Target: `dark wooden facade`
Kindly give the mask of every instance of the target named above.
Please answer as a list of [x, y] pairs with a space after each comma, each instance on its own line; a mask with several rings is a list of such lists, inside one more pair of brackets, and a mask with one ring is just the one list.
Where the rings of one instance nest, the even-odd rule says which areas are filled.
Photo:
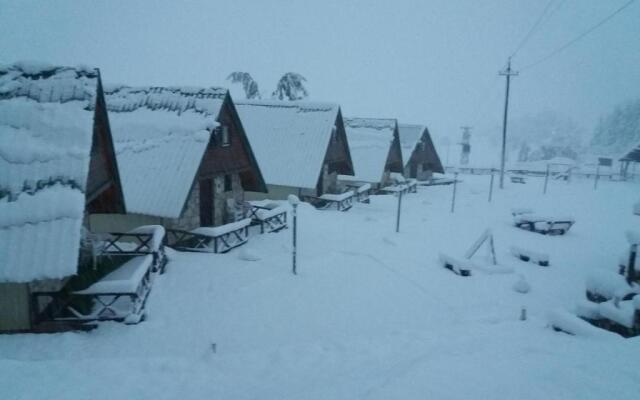
[[444, 173], [444, 169], [440, 159], [437, 153], [434, 145], [427, 128], [426, 127], [422, 133], [419, 141], [416, 145], [411, 154], [409, 160], [404, 160], [406, 167], [405, 173], [407, 178], [421, 178], [419, 172], [427, 171], [430, 173]]
[[98, 75], [98, 82], [95, 111], [90, 163], [86, 186], [86, 194], [87, 210], [88, 214], [99, 213], [125, 213], [125, 201], [120, 181], [114, 146], [109, 124], [108, 117], [101, 80]]
[[327, 173], [332, 174], [354, 175], [354, 170], [342, 115], [339, 109], [334, 126], [336, 130], [332, 134], [328, 144], [323, 163], [323, 170], [320, 174], [316, 190], [318, 196], [323, 194], [324, 167], [327, 166]]
[[389, 149], [389, 151], [385, 165], [385, 172], [394, 172], [403, 173], [403, 169], [404, 167], [402, 158], [402, 154], [399, 137], [399, 132], [397, 122], [395, 125], [393, 137], [394, 136], [393, 141]]

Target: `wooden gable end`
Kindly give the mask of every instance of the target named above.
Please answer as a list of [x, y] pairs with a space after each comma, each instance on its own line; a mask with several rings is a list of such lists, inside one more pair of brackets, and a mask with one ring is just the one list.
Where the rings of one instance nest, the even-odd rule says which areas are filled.
[[329, 173], [337, 172], [338, 174], [349, 175], [354, 175], [354, 170], [349, 148], [346, 132], [340, 110], [338, 110], [334, 126], [335, 130], [332, 134], [325, 154], [324, 165], [328, 165]]
[[126, 212], [124, 197], [120, 181], [114, 147], [110, 129], [102, 85], [100, 77], [98, 77], [98, 83], [94, 117], [94, 123], [89, 170], [86, 186], [86, 206], [88, 214], [99, 213], [122, 213]]
[[394, 129], [393, 140], [390, 147], [385, 166], [385, 171], [403, 173], [403, 169], [404, 167], [402, 159], [402, 155], [399, 137], [399, 133], [397, 123]]
[[426, 162], [430, 170], [434, 172], [440, 173], [444, 173], [444, 169], [439, 156], [436, 150], [429, 132], [427, 127], [424, 132], [423, 137], [424, 149], [427, 154], [426, 157]]
[[[267, 188], [245, 132], [230, 96], [227, 93], [216, 121], [221, 125], [214, 132], [202, 160], [198, 173], [198, 179], [210, 178], [216, 175], [238, 173], [244, 190], [258, 192], [267, 192]], [[224, 143], [222, 130], [226, 127], [228, 131], [229, 144]]]

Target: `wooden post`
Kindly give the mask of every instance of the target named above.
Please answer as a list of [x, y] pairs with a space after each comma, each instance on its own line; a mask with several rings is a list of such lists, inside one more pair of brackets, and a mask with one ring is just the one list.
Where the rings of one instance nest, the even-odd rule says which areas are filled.
[[491, 171], [490, 186], [488, 201], [489, 202], [491, 202], [492, 198], [493, 185], [494, 181], [494, 170], [492, 167]]
[[600, 164], [598, 164], [596, 170], [595, 178], [594, 183], [594, 190], [597, 190], [598, 183], [599, 177], [599, 172]]
[[292, 271], [294, 275], [297, 275], [297, 204], [292, 204], [293, 208], [293, 240], [292, 263]]
[[635, 262], [637, 251], [637, 244], [632, 244], [631, 247], [628, 264], [627, 269], [627, 281], [630, 286], [635, 280]]
[[398, 193], [398, 200], [397, 209], [396, 228], [396, 233], [400, 232], [399, 231], [400, 222], [401, 206], [403, 192], [401, 191], [399, 192]]
[[456, 192], [457, 186], [457, 180], [458, 172], [455, 172], [454, 174], [453, 193], [451, 207], [451, 213], [454, 213], [455, 207]]
[[547, 166], [545, 176], [544, 186], [543, 190], [543, 194], [546, 194], [547, 190], [548, 181], [549, 175], [549, 164], [547, 164]]

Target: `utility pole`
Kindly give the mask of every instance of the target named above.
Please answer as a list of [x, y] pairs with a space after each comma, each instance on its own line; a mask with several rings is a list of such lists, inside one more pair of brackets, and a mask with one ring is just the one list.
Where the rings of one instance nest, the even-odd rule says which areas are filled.
[[461, 154], [460, 165], [467, 165], [469, 161], [470, 147], [471, 149], [470, 143], [470, 139], [471, 135], [470, 130], [473, 128], [470, 126], [462, 126], [459, 128], [463, 130], [462, 136], [462, 140], [459, 144], [462, 146], [461, 150]]
[[507, 66], [506, 70], [498, 72], [500, 76], [506, 76], [506, 87], [505, 102], [503, 123], [502, 142], [501, 162], [500, 181], [500, 189], [504, 189], [504, 179], [505, 166], [506, 146], [507, 122], [508, 108], [510, 85], [510, 76], [517, 76], [518, 72], [511, 70], [511, 57], [509, 57]]

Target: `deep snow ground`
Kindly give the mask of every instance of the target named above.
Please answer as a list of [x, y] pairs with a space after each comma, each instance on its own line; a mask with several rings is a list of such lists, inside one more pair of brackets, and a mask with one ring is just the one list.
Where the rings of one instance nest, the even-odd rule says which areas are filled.
[[[640, 339], [593, 340], [557, 333], [547, 327], [547, 312], [556, 308], [570, 308], [584, 297], [584, 277], [595, 268], [615, 269], [619, 256], [626, 251], [625, 229], [640, 228], [640, 218], [631, 214], [631, 205], [640, 198], [639, 184], [601, 182], [596, 192], [591, 181], [551, 182], [547, 196], [542, 196], [542, 179], [529, 179], [526, 185], [507, 184], [505, 191], [495, 190], [493, 203], [487, 203], [488, 177], [461, 176], [455, 215], [449, 213], [451, 186], [420, 188], [418, 194], [404, 196], [400, 234], [395, 232], [395, 197], [374, 196], [370, 205], [356, 205], [350, 212], [317, 211], [303, 205], [299, 211], [299, 276], [291, 275], [291, 230], [253, 237], [246, 248], [262, 257], [260, 261], [243, 261], [237, 249], [226, 255], [172, 253], [166, 274], [157, 279], [148, 303], [149, 319], [136, 327], [107, 322], [91, 333], [0, 336], [0, 399], [177, 399], [460, 399], [477, 398], [500, 399], [636, 399], [640, 391]], [[486, 228], [493, 228], [499, 264], [515, 268], [512, 274], [477, 273], [465, 279], [438, 266], [438, 251], [460, 256]], [[531, 207], [540, 213], [572, 215], [578, 221], [566, 237], [548, 237], [512, 228], [509, 210], [513, 207]], [[516, 260], [507, 253], [510, 244], [550, 253], [552, 265], [548, 269]], [[515, 293], [511, 286], [523, 275], [533, 288], [529, 294]], [[529, 320], [519, 321], [521, 306], [527, 308]]]

